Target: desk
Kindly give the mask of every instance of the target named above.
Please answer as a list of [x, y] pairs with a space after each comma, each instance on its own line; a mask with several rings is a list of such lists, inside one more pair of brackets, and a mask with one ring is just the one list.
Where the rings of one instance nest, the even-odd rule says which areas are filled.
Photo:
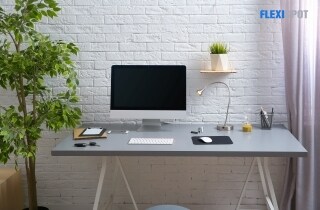
[[[138, 209], [122, 166], [119, 156], [212, 156], [235, 157], [255, 157], [252, 162], [246, 181], [242, 190], [237, 209], [240, 208], [241, 201], [254, 165], [257, 162], [267, 205], [272, 209], [278, 210], [278, 205], [276, 199], [268, 165], [268, 157], [302, 157], [308, 155], [305, 149], [284, 126], [275, 126], [270, 130], [265, 130], [255, 127], [252, 133], [243, 133], [240, 126], [235, 126], [234, 131], [217, 131], [213, 125], [181, 124], [164, 124], [161, 131], [157, 132], [143, 132], [131, 131], [127, 134], [109, 134], [107, 140], [98, 140], [100, 147], [91, 147], [79, 148], [73, 146], [75, 142], [71, 135], [59, 143], [52, 151], [52, 156], [116, 156], [117, 163], [136, 210]], [[234, 144], [226, 145], [193, 145], [191, 137], [196, 135], [189, 132], [196, 129], [201, 126], [204, 126], [204, 132], [198, 135], [204, 136], [208, 135], [213, 136], [219, 136], [228, 135], [232, 140]], [[128, 145], [128, 140], [133, 137], [151, 137], [174, 138], [174, 145]], [[100, 174], [94, 207], [94, 210], [98, 209], [101, 190], [106, 169], [106, 159], [104, 158]], [[76, 141], [79, 142], [89, 142], [87, 141]]]

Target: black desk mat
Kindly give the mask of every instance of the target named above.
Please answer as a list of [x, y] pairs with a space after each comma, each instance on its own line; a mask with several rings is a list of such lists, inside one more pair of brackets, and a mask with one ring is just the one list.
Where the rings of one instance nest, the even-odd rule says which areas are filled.
[[205, 137], [203, 136], [192, 136], [192, 140], [194, 145], [201, 145], [218, 144], [233, 144], [233, 143], [229, 136], [204, 136], [206, 137], [210, 137], [212, 140], [212, 142], [208, 143], [203, 142], [200, 138], [201, 137]]

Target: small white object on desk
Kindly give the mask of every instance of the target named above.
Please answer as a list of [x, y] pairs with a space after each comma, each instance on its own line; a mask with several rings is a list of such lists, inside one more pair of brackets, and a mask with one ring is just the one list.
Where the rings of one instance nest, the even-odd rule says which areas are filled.
[[110, 130], [106, 132], [109, 134], [114, 133], [127, 134], [129, 133], [129, 130]]
[[213, 140], [209, 137], [200, 137], [200, 141], [201, 140], [205, 143], [211, 143], [212, 141]]

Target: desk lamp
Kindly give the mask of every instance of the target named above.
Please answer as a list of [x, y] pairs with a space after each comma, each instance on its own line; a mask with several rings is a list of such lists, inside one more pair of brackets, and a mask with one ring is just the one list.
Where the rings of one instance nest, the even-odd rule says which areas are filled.
[[223, 125], [222, 124], [218, 124], [217, 126], [217, 130], [224, 130], [226, 131], [233, 130], [233, 125], [228, 125], [227, 122], [229, 109], [230, 103], [231, 94], [230, 93], [230, 88], [226, 83], [222, 82], [214, 82], [209, 84], [203, 88], [199, 90], [197, 90], [197, 94], [200, 96], [201, 96], [204, 90], [209, 86], [213, 84], [222, 84], [226, 86], [228, 88], [229, 96], [228, 104], [227, 109], [225, 121]]

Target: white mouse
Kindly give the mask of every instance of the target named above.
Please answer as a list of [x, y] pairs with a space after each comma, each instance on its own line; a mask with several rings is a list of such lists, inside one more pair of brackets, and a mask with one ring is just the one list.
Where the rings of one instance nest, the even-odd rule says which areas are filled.
[[211, 143], [212, 141], [213, 140], [209, 137], [200, 137], [199, 139], [206, 143]]

